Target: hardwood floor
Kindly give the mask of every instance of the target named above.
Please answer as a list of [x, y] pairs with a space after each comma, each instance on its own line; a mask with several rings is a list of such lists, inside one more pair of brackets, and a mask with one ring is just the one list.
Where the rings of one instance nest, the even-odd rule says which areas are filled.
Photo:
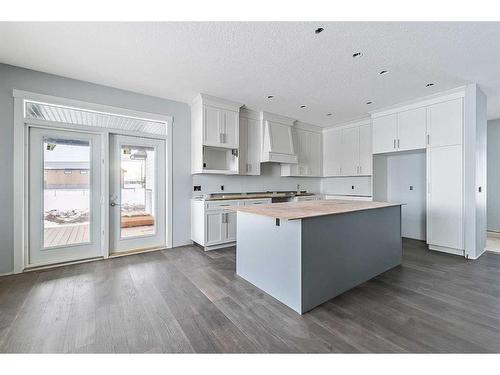
[[403, 264], [301, 316], [235, 275], [235, 250], [231, 249], [205, 253], [193, 246], [135, 255], [0, 278], [0, 352], [232, 352], [288, 352], [378, 352], [386, 353], [401, 352], [500, 352], [500, 255], [488, 253], [476, 261], [467, 261], [463, 258], [427, 251], [421, 242], [405, 239]]

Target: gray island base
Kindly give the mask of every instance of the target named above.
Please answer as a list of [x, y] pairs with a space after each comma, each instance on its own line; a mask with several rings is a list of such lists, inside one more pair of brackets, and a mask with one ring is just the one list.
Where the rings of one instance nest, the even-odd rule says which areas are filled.
[[[304, 313], [340, 294], [400, 264], [402, 255], [401, 220], [401, 206], [373, 202], [355, 203], [353, 207], [343, 201], [329, 202], [334, 213], [330, 214], [321, 201], [300, 203], [282, 203], [260, 206], [257, 210], [233, 208], [238, 211], [237, 228], [236, 273], [243, 278], [299, 313]], [[301, 205], [307, 214], [300, 217], [286, 218], [287, 214], [297, 210], [297, 205]], [[280, 219], [276, 217], [276, 205], [296, 205], [291, 207], [279, 207], [285, 212]], [[318, 216], [314, 216], [315, 207], [320, 208]]]

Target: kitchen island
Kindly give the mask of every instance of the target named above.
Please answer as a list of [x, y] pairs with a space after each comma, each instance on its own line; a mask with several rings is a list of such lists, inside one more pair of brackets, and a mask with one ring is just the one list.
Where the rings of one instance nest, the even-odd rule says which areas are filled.
[[229, 208], [237, 211], [236, 273], [240, 276], [296, 311], [301, 314], [354, 287], [392, 268], [401, 264], [402, 250], [401, 227], [401, 205], [381, 202], [346, 201], [341, 200], [267, 204], [256, 206], [237, 206]]

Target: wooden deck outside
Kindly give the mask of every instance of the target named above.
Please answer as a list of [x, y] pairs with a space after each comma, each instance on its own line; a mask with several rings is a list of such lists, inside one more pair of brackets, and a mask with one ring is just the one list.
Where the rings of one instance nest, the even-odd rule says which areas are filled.
[[88, 222], [83, 224], [74, 224], [55, 227], [44, 228], [44, 247], [58, 246], [81, 243], [89, 241], [89, 226]]
[[[83, 224], [72, 224], [63, 226], [44, 228], [44, 247], [62, 246], [81, 243], [89, 242], [89, 223]], [[146, 235], [150, 235], [154, 233], [154, 225], [146, 225], [140, 226], [126, 228], [122, 228], [122, 238], [132, 237]]]

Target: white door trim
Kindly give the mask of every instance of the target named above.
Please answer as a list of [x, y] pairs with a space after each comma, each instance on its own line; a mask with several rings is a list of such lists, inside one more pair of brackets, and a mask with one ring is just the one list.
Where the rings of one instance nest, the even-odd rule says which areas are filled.
[[[173, 243], [172, 234], [173, 223], [172, 216], [173, 208], [172, 201], [173, 186], [172, 182], [173, 166], [172, 138], [173, 132], [173, 117], [171, 116], [139, 111], [87, 102], [83, 101], [40, 94], [14, 89], [13, 93], [14, 101], [14, 137], [13, 141], [14, 169], [13, 183], [14, 193], [13, 231], [14, 259], [14, 268], [13, 273], [22, 273], [27, 265], [28, 237], [28, 189], [27, 185], [28, 177], [28, 127], [32, 126], [71, 130], [90, 131], [90, 127], [36, 120], [25, 120], [24, 101], [35, 101], [124, 116], [166, 122], [166, 176], [167, 180], [166, 191], [167, 247], [171, 248]], [[129, 132], [121, 132], [114, 129], [108, 129], [92, 128], [92, 132], [101, 133], [103, 137], [103, 173], [109, 174], [109, 157], [106, 146], [109, 142], [109, 134], [138, 135], [155, 139], [155, 135]], [[109, 254], [109, 228], [103, 227], [105, 236], [102, 240], [103, 257], [107, 258]], [[103, 178], [103, 203], [104, 207], [109, 207], [109, 178]], [[104, 210], [102, 225], [109, 225], [109, 215], [108, 210]], [[156, 138], [165, 139], [165, 136], [157, 136]]]

